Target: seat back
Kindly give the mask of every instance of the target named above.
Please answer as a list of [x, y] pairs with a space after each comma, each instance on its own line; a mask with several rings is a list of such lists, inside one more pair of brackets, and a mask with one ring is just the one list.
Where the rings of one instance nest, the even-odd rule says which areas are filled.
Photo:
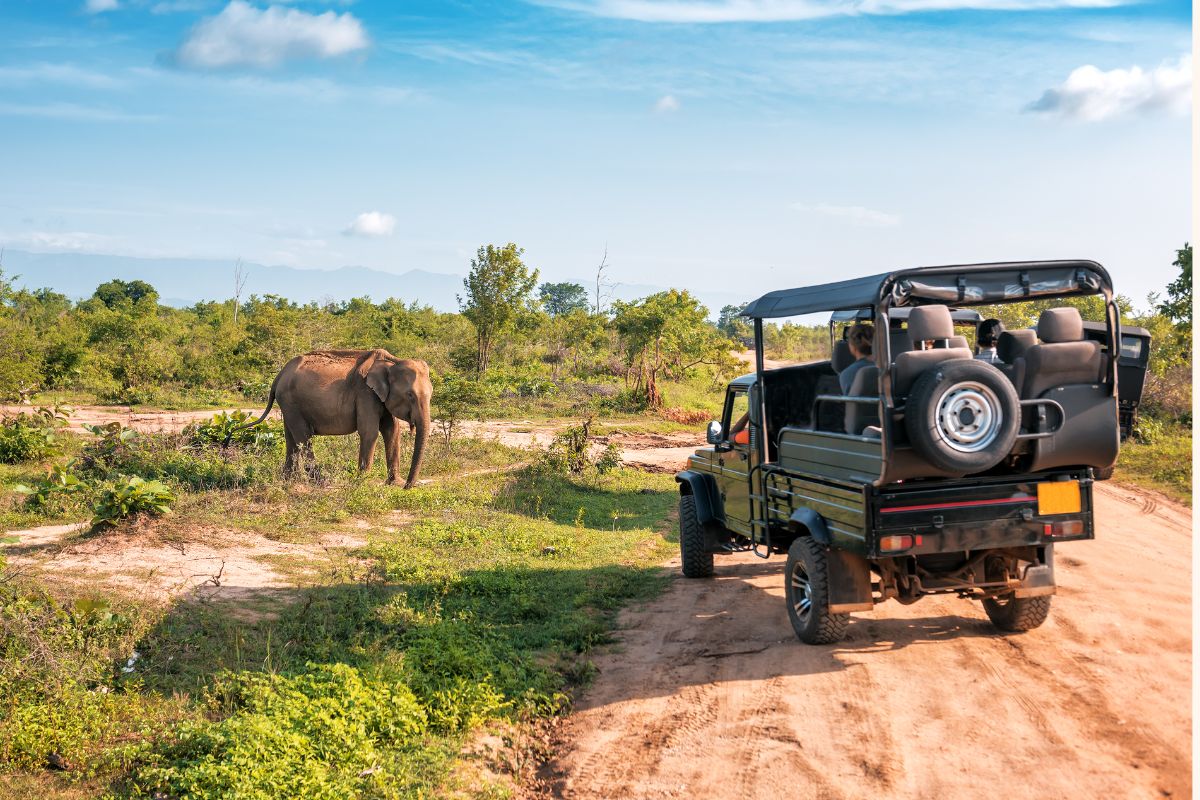
[[997, 354], [1002, 362], [996, 365], [1010, 380], [1020, 394], [1024, 380], [1024, 370], [1025, 364], [1021, 357], [1028, 348], [1036, 345], [1037, 339], [1035, 331], [1027, 329], [1020, 329], [1013, 331], [1004, 331], [1000, 333], [997, 342]]
[[966, 337], [957, 335], [951, 337], [949, 341], [949, 346], [952, 348], [969, 348], [970, 346]]
[[958, 358], [973, 358], [969, 348], [944, 346], [936, 349], [920, 350], [923, 342], [929, 340], [947, 345], [954, 336], [952, 319], [949, 311], [945, 306], [933, 305], [914, 308], [909, 315], [908, 330], [912, 350], [896, 355], [892, 369], [892, 388], [894, 397], [906, 396], [919, 375], [942, 361]]
[[1021, 394], [1022, 399], [1036, 399], [1054, 387], [1095, 383], [1103, 380], [1103, 358], [1099, 343], [1085, 339], [1082, 321], [1077, 308], [1065, 307], [1045, 310], [1040, 316], [1037, 331], [1042, 343], [1030, 346], [1018, 360], [1023, 363], [1023, 372]]
[[[845, 416], [845, 431], [853, 435], [861, 435], [866, 427], [879, 425], [878, 405], [870, 405], [863, 403], [846, 403]], [[877, 366], [872, 365], [861, 368], [855, 375], [848, 392], [849, 396], [878, 397], [878, 388], [880, 371]]]
[[844, 339], [840, 339], [835, 342], [831, 356], [831, 365], [835, 373], [839, 374], [843, 371], [856, 360], [850, 349], [848, 342]]
[[890, 355], [893, 362], [898, 354], [909, 351], [911, 348], [908, 332], [902, 329], [895, 329], [889, 332], [890, 348]]

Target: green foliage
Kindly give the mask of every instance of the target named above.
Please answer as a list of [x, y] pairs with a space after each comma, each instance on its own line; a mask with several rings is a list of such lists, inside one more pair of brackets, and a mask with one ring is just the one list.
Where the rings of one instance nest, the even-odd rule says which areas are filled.
[[274, 447], [281, 438], [280, 425], [267, 422], [248, 428], [244, 426], [256, 419], [254, 415], [243, 411], [227, 412], [223, 411], [214, 415], [209, 421], [189, 426], [184, 430], [184, 435], [197, 445], [218, 446], [231, 446], [257, 449]]
[[26, 495], [26, 506], [32, 510], [44, 510], [55, 504], [59, 504], [83, 493], [88, 486], [74, 473], [75, 459], [65, 463], [52, 465], [44, 478], [32, 485], [17, 484], [13, 490], [18, 494]]
[[716, 328], [731, 339], [746, 341], [752, 341], [754, 334], [753, 324], [747, 319], [740, 316], [745, 304], [739, 305], [726, 305], [720, 309]]
[[1130, 481], [1160, 490], [1178, 502], [1191, 505], [1192, 499], [1192, 432], [1190, 427], [1173, 422], [1141, 417], [1138, 422], [1135, 437], [1122, 443], [1115, 476], [1117, 480]]
[[153, 305], [157, 302], [158, 292], [149, 284], [140, 280], [125, 281], [120, 279], [113, 279], [97, 287], [93, 298], [110, 309], [141, 304]]
[[621, 464], [621, 449], [614, 443], [608, 443], [597, 450], [598, 446], [591, 434], [594, 417], [589, 417], [577, 425], [568, 427], [555, 437], [543, 455], [540, 463], [542, 468], [553, 472], [574, 475], [582, 475], [591, 470], [604, 474], [616, 469]]
[[623, 339], [627, 380], [631, 374], [634, 378], [634, 389], [644, 395], [649, 406], [658, 407], [663, 403], [659, 385], [660, 377], [681, 377], [696, 366], [707, 365], [722, 373], [731, 371], [734, 366], [730, 351], [732, 344], [708, 322], [706, 309], [686, 291], [668, 290], [634, 302], [614, 302], [614, 326]]
[[551, 283], [542, 283], [538, 289], [540, 300], [545, 311], [553, 317], [558, 317], [581, 311], [586, 312], [590, 306], [587, 291], [582, 285], [571, 282]]
[[1167, 288], [1167, 299], [1158, 306], [1157, 310], [1179, 325], [1181, 332], [1190, 336], [1192, 325], [1193, 306], [1192, 291], [1192, 245], [1185, 243], [1184, 247], [1177, 251], [1173, 265], [1179, 269], [1179, 275]]
[[514, 326], [519, 315], [528, 309], [533, 289], [536, 285], [539, 273], [536, 269], [531, 272], [521, 259], [524, 250], [511, 242], [501, 247], [491, 245], [481, 246], [464, 282], [467, 296], [458, 298], [464, 315], [475, 327], [477, 336], [476, 372], [481, 375], [485, 372], [491, 360], [495, 339]]
[[298, 798], [399, 797], [408, 795], [419, 767], [427, 716], [408, 687], [391, 675], [366, 673], [345, 664], [309, 664], [303, 673], [292, 676], [226, 672], [218, 677], [208, 695], [208, 705], [222, 720], [185, 723], [175, 730], [174, 741], [138, 772], [132, 782], [135, 794], [198, 798]]
[[171, 489], [158, 480], [146, 480], [138, 475], [124, 477], [102, 491], [96, 501], [91, 522], [93, 526], [110, 526], [134, 515], [145, 514], [155, 516], [169, 513], [176, 498]]
[[480, 418], [485, 415], [490, 403], [495, 399], [495, 393], [489, 385], [481, 381], [453, 373], [448, 372], [435, 376], [431, 412], [443, 432], [447, 446], [451, 444], [454, 432], [463, 420]]
[[33, 412], [22, 412], [0, 421], [0, 463], [9, 464], [42, 460], [61, 451], [61, 442], [57, 431], [66, 425], [70, 410], [57, 406], [53, 408], [39, 408]]

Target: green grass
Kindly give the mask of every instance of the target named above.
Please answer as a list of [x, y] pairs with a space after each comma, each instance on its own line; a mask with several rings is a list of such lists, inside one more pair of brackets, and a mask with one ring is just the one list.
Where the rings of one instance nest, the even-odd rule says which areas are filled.
[[1132, 438], [1123, 443], [1114, 477], [1117, 481], [1126, 481], [1158, 490], [1176, 501], [1190, 506], [1192, 502], [1192, 433], [1190, 428], [1176, 424], [1155, 427], [1148, 441], [1139, 441]]
[[[261, 489], [187, 492], [173, 516], [153, 523], [182, 535], [199, 520], [239, 527], [253, 516], [256, 529], [316, 530], [348, 515], [367, 519], [390, 515], [365, 532], [369, 544], [350, 554], [354, 568], [333, 570], [304, 588], [281, 590], [255, 603], [265, 614], [250, 623], [231, 613], [233, 601], [181, 602], [159, 610], [123, 600], [99, 607], [45, 594], [37, 601], [0, 600], [9, 621], [0, 725], [0, 795], [96, 796], [106, 789], [120, 796], [255, 797], [426, 797], [452, 778], [463, 740], [488, 720], [521, 721], [559, 712], [594, 672], [587, 655], [608, 638], [621, 605], [655, 595], [667, 580], [658, 565], [672, 548], [663, 527], [676, 498], [672, 478], [626, 470], [574, 479], [531, 469], [433, 482], [407, 492], [381, 487], [379, 469], [365, 481], [334, 473], [326, 486], [265, 484], [266, 500], [238, 500]], [[511, 463], [514, 453], [495, 444], [461, 441], [450, 451], [431, 453], [431, 473], [438, 478], [487, 462]], [[329, 440], [318, 461], [332, 471], [345, 453]], [[42, 770], [51, 748], [73, 767], [59, 774]], [[132, 674], [116, 669], [135, 649], [141, 655]]]

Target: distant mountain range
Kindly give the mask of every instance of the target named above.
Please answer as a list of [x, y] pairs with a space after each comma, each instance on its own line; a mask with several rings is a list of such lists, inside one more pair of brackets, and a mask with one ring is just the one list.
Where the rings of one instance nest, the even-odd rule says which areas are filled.
[[[140, 258], [110, 255], [71, 253], [36, 253], [6, 249], [2, 257], [5, 276], [17, 276], [14, 285], [30, 289], [47, 287], [75, 299], [90, 297], [98, 285], [114, 278], [145, 281], [156, 287], [162, 303], [181, 307], [207, 300], [226, 300], [234, 295], [234, 266], [231, 260], [168, 258]], [[415, 269], [399, 274], [358, 266], [348, 266], [332, 269], [306, 269], [245, 263], [246, 280], [242, 296], [274, 294], [299, 303], [337, 301], [366, 296], [378, 301], [391, 298], [428, 305], [440, 311], [458, 311], [457, 295], [463, 292], [463, 276]], [[705, 304], [714, 318], [723, 306], [752, 300], [727, 292], [710, 292], [691, 287], [686, 287]], [[620, 283], [612, 292], [613, 299], [633, 300], [665, 289], [661, 286]], [[590, 281], [576, 280], [587, 287]]]

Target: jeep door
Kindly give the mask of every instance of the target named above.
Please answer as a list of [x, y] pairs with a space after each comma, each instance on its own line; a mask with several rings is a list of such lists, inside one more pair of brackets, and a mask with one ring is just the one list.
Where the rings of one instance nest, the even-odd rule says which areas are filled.
[[[748, 438], [749, 427], [744, 421], [749, 410], [748, 394], [745, 387], [730, 388], [727, 396], [722, 421], [724, 440], [716, 449], [719, 462], [719, 485], [727, 528], [744, 533], [749, 530], [750, 510], [749, 483], [750, 449]], [[734, 429], [742, 422], [740, 430]]]

